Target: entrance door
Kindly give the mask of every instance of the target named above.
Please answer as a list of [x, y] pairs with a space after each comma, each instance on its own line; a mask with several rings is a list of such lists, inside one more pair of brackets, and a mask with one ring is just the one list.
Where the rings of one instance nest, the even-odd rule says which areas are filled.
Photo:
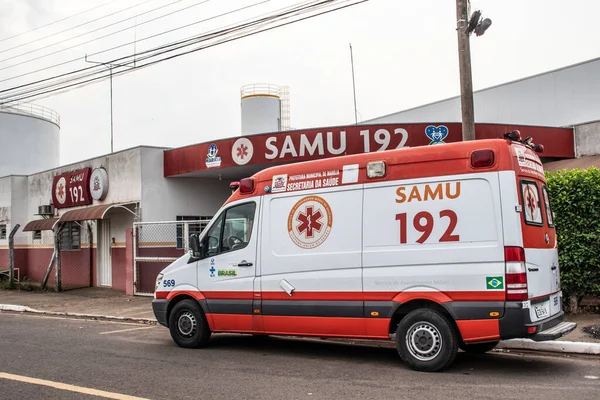
[[97, 250], [98, 254], [97, 259], [97, 278], [98, 286], [112, 286], [111, 240], [110, 229], [110, 220], [100, 220], [98, 223], [98, 246]]

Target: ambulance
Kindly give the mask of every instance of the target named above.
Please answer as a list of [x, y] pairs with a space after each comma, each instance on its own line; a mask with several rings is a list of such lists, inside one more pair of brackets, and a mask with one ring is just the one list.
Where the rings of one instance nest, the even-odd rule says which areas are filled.
[[324, 159], [269, 168], [231, 185], [234, 192], [200, 236], [191, 236], [191, 251], [158, 274], [152, 309], [158, 322], [168, 328], [176, 345], [187, 348], [205, 346], [212, 333], [394, 340], [401, 359], [412, 369], [431, 372], [444, 370], [452, 364], [459, 349], [469, 353], [482, 353], [492, 350], [502, 339], [529, 338], [538, 341], [554, 340], [574, 330], [577, 324], [564, 321], [556, 231], [542, 164], [537, 154], [544, 149], [514, 130], [502, 138], [409, 148]]

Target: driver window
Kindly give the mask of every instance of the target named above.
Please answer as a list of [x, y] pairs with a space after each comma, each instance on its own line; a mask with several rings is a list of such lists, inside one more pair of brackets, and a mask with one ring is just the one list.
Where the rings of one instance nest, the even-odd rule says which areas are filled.
[[207, 233], [206, 238], [207, 255], [210, 257], [218, 254], [243, 248], [247, 245], [250, 240], [253, 226], [256, 203], [252, 202], [232, 207], [225, 212], [225, 216], [214, 224]]

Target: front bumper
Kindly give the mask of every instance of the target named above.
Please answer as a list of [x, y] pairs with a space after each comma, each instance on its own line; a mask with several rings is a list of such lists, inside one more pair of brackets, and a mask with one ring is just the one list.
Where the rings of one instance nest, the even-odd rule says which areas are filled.
[[152, 306], [155, 317], [159, 324], [164, 325], [162, 326], [168, 327], [167, 314], [168, 310], [169, 300], [163, 299], [154, 299], [152, 302]]

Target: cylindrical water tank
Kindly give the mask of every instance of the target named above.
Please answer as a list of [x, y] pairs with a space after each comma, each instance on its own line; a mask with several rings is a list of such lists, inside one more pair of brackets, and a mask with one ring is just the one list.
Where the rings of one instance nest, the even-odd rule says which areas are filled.
[[39, 105], [27, 104], [25, 105], [0, 105], [0, 177], [11, 175], [27, 175], [59, 167], [60, 143], [60, 117], [55, 111]]
[[277, 132], [281, 130], [281, 89], [278, 85], [264, 84], [252, 84], [241, 87], [241, 115], [242, 135], [249, 135], [273, 132]]

